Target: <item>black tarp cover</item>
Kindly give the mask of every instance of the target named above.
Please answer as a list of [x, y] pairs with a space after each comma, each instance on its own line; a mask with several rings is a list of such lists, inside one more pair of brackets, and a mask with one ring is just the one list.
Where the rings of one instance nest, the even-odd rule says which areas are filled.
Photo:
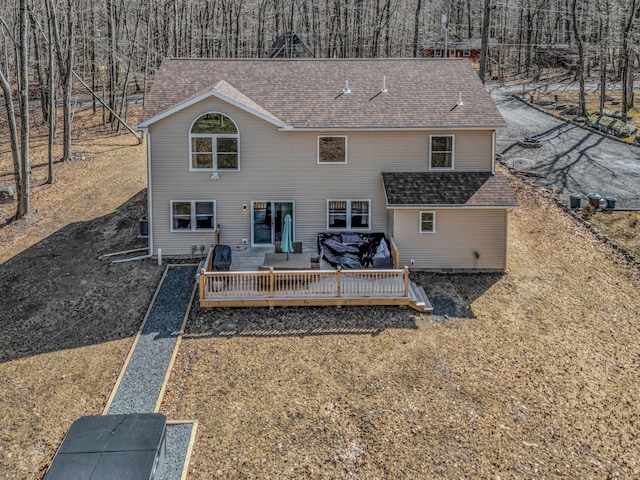
[[385, 234], [380, 232], [369, 232], [365, 233], [355, 232], [329, 232], [318, 234], [317, 242], [319, 251], [323, 253], [323, 259], [334, 267], [341, 266], [345, 268], [358, 269], [383, 265], [387, 267], [391, 267], [389, 244]]
[[214, 248], [212, 262], [212, 269], [218, 271], [229, 271], [232, 260], [232, 255], [231, 248], [227, 245], [216, 245]]

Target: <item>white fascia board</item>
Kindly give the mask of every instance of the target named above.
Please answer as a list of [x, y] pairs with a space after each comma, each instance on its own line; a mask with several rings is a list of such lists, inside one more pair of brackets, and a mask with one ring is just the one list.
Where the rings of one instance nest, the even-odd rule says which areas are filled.
[[501, 129], [507, 126], [500, 126], [490, 125], [488, 126], [458, 127], [444, 126], [420, 127], [404, 127], [400, 126], [396, 127], [304, 127], [286, 126], [279, 129], [280, 131], [307, 132], [347, 132], [351, 131], [356, 132], [368, 132], [391, 131], [477, 131], [481, 131]]
[[268, 116], [230, 98], [213, 89], [194, 98], [165, 111], [138, 125], [137, 128], [141, 130], [146, 129], [152, 124], [208, 98], [208, 97], [213, 96], [227, 103], [266, 121], [282, 129], [286, 128], [287, 125], [276, 119]]

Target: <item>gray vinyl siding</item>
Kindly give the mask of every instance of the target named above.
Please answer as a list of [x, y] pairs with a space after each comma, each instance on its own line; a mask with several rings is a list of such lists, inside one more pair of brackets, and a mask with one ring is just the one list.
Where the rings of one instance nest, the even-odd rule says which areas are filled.
[[[506, 236], [508, 211], [504, 209], [395, 209], [394, 214], [394, 238], [400, 254], [400, 264], [409, 266], [413, 258], [415, 267], [421, 269], [455, 269], [506, 270]], [[419, 211], [436, 211], [436, 233], [419, 233]], [[480, 255], [476, 262], [474, 252], [478, 252]]]
[[[213, 232], [170, 232], [170, 200], [216, 200], [216, 221], [221, 227], [221, 243], [238, 246], [243, 238], [251, 240], [251, 201], [295, 201], [295, 240], [314, 245], [317, 233], [326, 229], [327, 199], [371, 199], [371, 231], [387, 231], [390, 223], [380, 173], [384, 171], [428, 171], [428, 136], [439, 132], [284, 132], [265, 121], [215, 98], [210, 98], [150, 125], [153, 217], [152, 222], [154, 255], [161, 247], [164, 255], [187, 255], [191, 253], [191, 245], [210, 245], [214, 240]], [[211, 172], [193, 172], [189, 170], [189, 130], [192, 122], [202, 114], [213, 111], [224, 113], [237, 123], [240, 135], [240, 171], [220, 171], [220, 180], [211, 180]], [[491, 171], [492, 131], [456, 131], [455, 171]], [[318, 135], [348, 135], [348, 164], [317, 164], [317, 139]], [[241, 210], [244, 203], [248, 206], [246, 214]]]

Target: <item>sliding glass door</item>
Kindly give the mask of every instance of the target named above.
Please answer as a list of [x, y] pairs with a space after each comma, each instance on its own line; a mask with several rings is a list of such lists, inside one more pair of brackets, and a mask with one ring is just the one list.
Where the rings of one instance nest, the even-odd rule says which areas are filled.
[[256, 246], [265, 245], [272, 245], [276, 242], [281, 241], [285, 215], [290, 215], [292, 219], [292, 229], [295, 237], [295, 222], [294, 201], [254, 201], [252, 204], [252, 245]]

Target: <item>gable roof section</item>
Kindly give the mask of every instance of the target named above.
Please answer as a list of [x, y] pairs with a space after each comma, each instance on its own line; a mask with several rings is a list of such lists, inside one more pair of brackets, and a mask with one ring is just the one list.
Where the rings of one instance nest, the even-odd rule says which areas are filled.
[[508, 184], [506, 179], [502, 174], [486, 172], [382, 172], [382, 178], [387, 200], [387, 208], [406, 207], [517, 207], [518, 203]]
[[[465, 59], [442, 59], [166, 59], [154, 78], [141, 118], [141, 128], [212, 95], [252, 113], [282, 128], [293, 129], [424, 129], [495, 128], [504, 127], [505, 123], [470, 63]], [[348, 80], [351, 93], [337, 98]], [[373, 98], [382, 88], [385, 76], [388, 92]], [[463, 104], [452, 110], [461, 93]]]
[[204, 92], [195, 95], [170, 109], [163, 112], [139, 124], [137, 128], [146, 128], [151, 124], [174, 113], [205, 99], [211, 96], [214, 96], [226, 102], [263, 119], [279, 127], [285, 127], [286, 125], [276, 117], [245, 95], [223, 80], [220, 80], [213, 88]]

